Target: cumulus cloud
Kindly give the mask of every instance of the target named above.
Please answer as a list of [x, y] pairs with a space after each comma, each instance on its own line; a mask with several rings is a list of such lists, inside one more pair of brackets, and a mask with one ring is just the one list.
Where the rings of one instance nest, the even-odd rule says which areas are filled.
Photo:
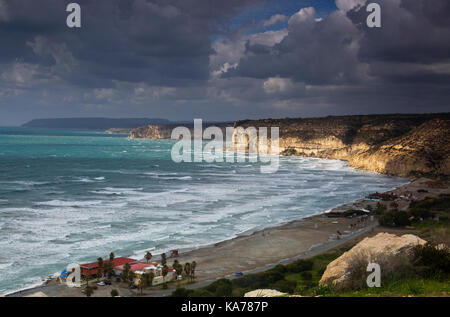
[[367, 1], [368, 0], [336, 0], [336, 4], [337, 8], [345, 12], [347, 12], [353, 9], [358, 9], [362, 7]]
[[268, 78], [264, 83], [264, 88], [265, 92], [271, 94], [281, 92], [286, 92], [292, 89], [294, 86], [291, 80], [290, 79], [275, 77], [271, 77], [273, 78]]
[[262, 23], [263, 27], [267, 27], [270, 26], [275, 25], [278, 23], [286, 22], [289, 18], [287, 16], [280, 14], [276, 14], [272, 16], [267, 20], [264, 20]]

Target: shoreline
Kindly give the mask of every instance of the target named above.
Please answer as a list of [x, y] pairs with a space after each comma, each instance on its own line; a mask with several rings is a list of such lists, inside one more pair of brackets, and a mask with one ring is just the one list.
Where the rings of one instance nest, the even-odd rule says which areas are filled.
[[[278, 264], [286, 264], [309, 255], [323, 253], [345, 242], [351, 241], [377, 227], [378, 223], [375, 217], [369, 215], [355, 218], [340, 217], [335, 215], [353, 208], [365, 208], [369, 205], [375, 206], [378, 202], [367, 198], [362, 198], [333, 208], [329, 211], [323, 211], [317, 214], [298, 219], [289, 220], [283, 223], [262, 229], [251, 230], [238, 234], [236, 237], [196, 248], [179, 249], [180, 255], [175, 258], [168, 256], [168, 266], [176, 259], [181, 263], [196, 261], [198, 265], [196, 283], [187, 287], [199, 287], [220, 278], [233, 278], [236, 272], [254, 273], [264, 271]], [[386, 192], [402, 198], [397, 201], [400, 210], [408, 206], [412, 200], [419, 200], [428, 197], [436, 197], [443, 193], [450, 193], [448, 186], [436, 186], [439, 182], [424, 178], [410, 180], [407, 184], [396, 187]], [[26, 296], [39, 291], [48, 292], [54, 296], [60, 296], [51, 289], [53, 288], [70, 296], [78, 296], [76, 292], [80, 290], [68, 289], [65, 285], [57, 284], [55, 277], [49, 278], [41, 285], [5, 294], [5, 296]], [[151, 295], [160, 296], [166, 292], [160, 290], [150, 291]], [[382, 204], [389, 205], [391, 201], [384, 202], [380, 200]], [[160, 254], [154, 256], [155, 261], [160, 258]], [[424, 193], [417, 192], [420, 189], [426, 189]], [[138, 260], [146, 262], [143, 258]]]

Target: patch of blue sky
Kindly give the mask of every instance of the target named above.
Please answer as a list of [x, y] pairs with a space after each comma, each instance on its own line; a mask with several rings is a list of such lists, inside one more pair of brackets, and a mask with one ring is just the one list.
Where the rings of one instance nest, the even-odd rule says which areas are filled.
[[[250, 23], [257, 24], [262, 21], [270, 19], [274, 15], [279, 14], [290, 17], [301, 9], [307, 7], [314, 7], [318, 18], [322, 18], [337, 10], [334, 0], [271, 0], [257, 7], [253, 7], [245, 10], [234, 18], [230, 24], [230, 28], [233, 29], [237, 28], [242, 25]], [[267, 27], [266, 30], [278, 30], [286, 27], [287, 21], [284, 22], [280, 21], [280, 22]]]

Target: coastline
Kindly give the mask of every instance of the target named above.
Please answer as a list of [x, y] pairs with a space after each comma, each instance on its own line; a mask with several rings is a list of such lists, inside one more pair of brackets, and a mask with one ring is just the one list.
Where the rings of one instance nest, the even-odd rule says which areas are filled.
[[[252, 232], [242, 233], [234, 238], [209, 245], [196, 248], [180, 250], [180, 254], [176, 259], [181, 263], [196, 261], [198, 265], [196, 283], [188, 287], [199, 287], [220, 278], [232, 278], [236, 272], [254, 273], [264, 271], [278, 264], [285, 264], [315, 254], [319, 254], [344, 243], [354, 240], [377, 227], [379, 222], [373, 217], [353, 218], [330, 216], [336, 212], [341, 213], [350, 206], [363, 207], [369, 205], [376, 205], [377, 202], [367, 199], [360, 199], [353, 202], [331, 209], [331, 213], [322, 212], [318, 214]], [[448, 186], [440, 187], [433, 180], [422, 178], [412, 180], [407, 184], [398, 187], [386, 192], [395, 194], [399, 196], [409, 195], [409, 197], [398, 201], [399, 208], [409, 205], [410, 200], [428, 197], [436, 197], [443, 193], [450, 193]], [[69, 289], [64, 285], [58, 284], [54, 278], [42, 285], [7, 294], [5, 296], [26, 296], [40, 291], [46, 293], [50, 296], [83, 296], [78, 289]], [[160, 296], [166, 294], [160, 290], [154, 290], [147, 292], [149, 296]], [[170, 266], [175, 259], [168, 257], [168, 263]], [[418, 189], [425, 189], [427, 193], [417, 193]], [[134, 296], [131, 294], [123, 296]], [[160, 257], [155, 255], [155, 259]]]

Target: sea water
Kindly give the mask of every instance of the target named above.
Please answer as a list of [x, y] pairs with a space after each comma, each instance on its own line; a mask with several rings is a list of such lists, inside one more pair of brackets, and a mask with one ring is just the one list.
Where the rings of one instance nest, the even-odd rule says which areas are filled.
[[111, 251], [118, 256], [142, 257], [147, 250], [155, 254], [173, 249], [194, 248], [232, 238], [242, 233], [313, 215], [344, 203], [364, 197], [368, 193], [387, 190], [407, 182], [407, 180], [354, 169], [340, 161], [297, 157], [281, 158], [279, 171], [274, 174], [260, 174], [260, 163], [173, 163], [169, 152], [175, 141], [167, 140], [129, 140], [126, 135], [110, 135], [103, 132], [63, 130], [35, 130], [19, 128], [0, 128], [0, 295], [40, 283], [43, 278], [63, 270], [68, 264], [94, 261], [100, 256], [106, 258]]

